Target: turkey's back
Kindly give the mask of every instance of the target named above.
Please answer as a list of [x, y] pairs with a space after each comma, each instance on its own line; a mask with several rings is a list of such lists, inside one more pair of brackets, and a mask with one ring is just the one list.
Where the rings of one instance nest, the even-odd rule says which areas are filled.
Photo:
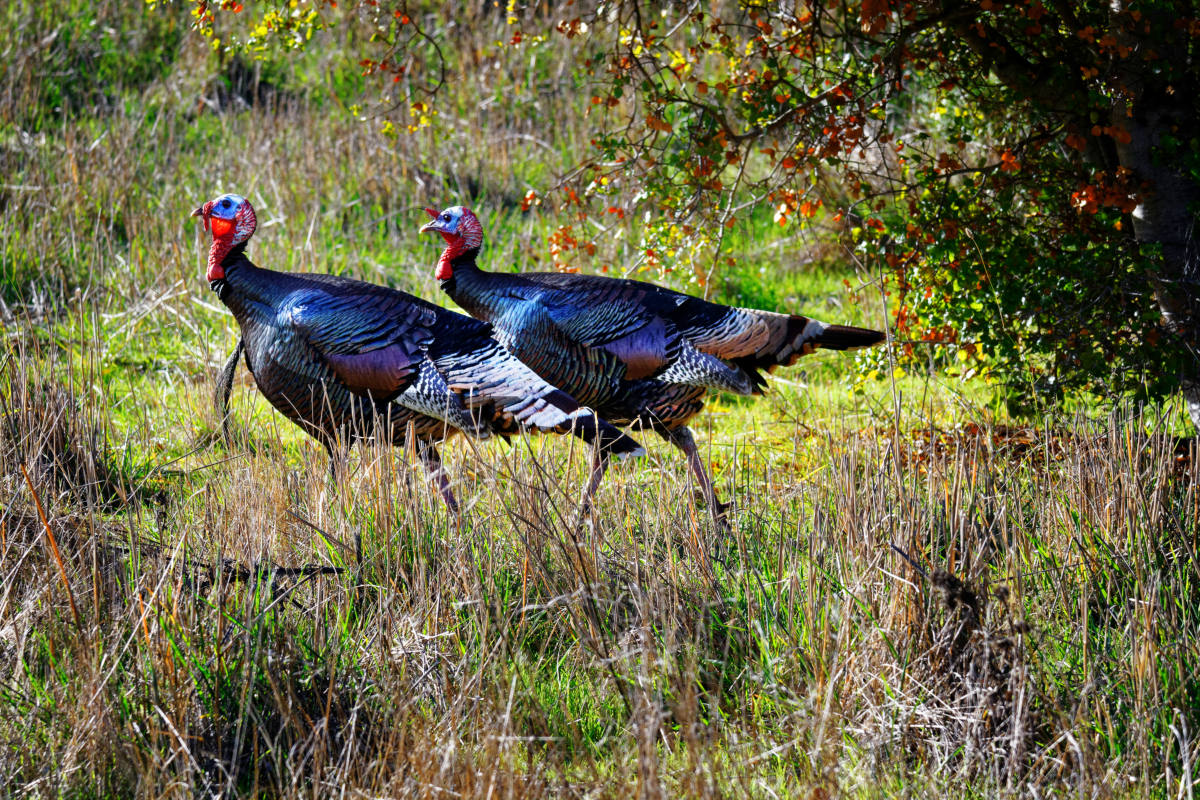
[[[661, 381], [651, 377], [676, 355], [679, 337], [671, 318], [678, 314], [707, 318], [724, 312], [720, 306], [647, 283], [624, 279], [557, 273], [489, 273], [469, 263], [456, 266], [452, 278], [443, 282], [443, 289], [471, 315], [492, 325], [495, 337], [539, 375], [616, 425], [639, 424], [659, 430], [677, 428], [701, 410], [707, 391], [701, 387]], [[564, 324], [576, 308], [581, 325]]]

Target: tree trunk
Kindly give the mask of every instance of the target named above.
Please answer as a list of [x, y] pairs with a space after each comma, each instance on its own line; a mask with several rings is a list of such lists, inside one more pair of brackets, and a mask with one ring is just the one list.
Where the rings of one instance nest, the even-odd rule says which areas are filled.
[[1185, 377], [1181, 384], [1181, 390], [1189, 415], [1194, 426], [1200, 431], [1200, 381], [1194, 373]]
[[[1195, 95], [1198, 88], [1193, 69], [1184, 67], [1193, 59], [1191, 42], [1176, 23], [1175, 12], [1159, 9], [1149, 10], [1157, 30], [1174, 33], [1144, 41], [1135, 30], [1123, 24], [1119, 16], [1133, 5], [1129, 0], [1112, 0], [1113, 31], [1117, 39], [1133, 52], [1155, 51], [1165, 62], [1183, 70], [1151, 69], [1142, 59], [1121, 57], [1115, 64], [1128, 101], [1114, 104], [1110, 125], [1129, 131], [1129, 142], [1116, 144], [1119, 162], [1148, 187], [1132, 216], [1135, 236], [1140, 243], [1160, 245], [1162, 255], [1148, 270], [1165, 326], [1184, 356], [1179, 385], [1192, 423], [1200, 430], [1200, 256], [1195, 227], [1200, 208], [1200, 184], [1188, 176], [1177, 158], [1160, 150], [1164, 137], [1172, 135], [1179, 139], [1194, 136], [1197, 123]], [[1144, 30], [1151, 31], [1149, 19]]]
[[1195, 234], [1196, 212], [1200, 205], [1200, 187], [1166, 158], [1154, 152], [1163, 134], [1171, 131], [1181, 120], [1168, 109], [1147, 109], [1142, 102], [1131, 117], [1122, 109], [1113, 114], [1113, 124], [1130, 132], [1130, 141], [1117, 147], [1120, 162], [1149, 187], [1133, 214], [1134, 231], [1138, 242], [1161, 245], [1161, 258], [1151, 266], [1149, 275], [1165, 326], [1184, 353], [1185, 364], [1180, 379], [1181, 389], [1192, 423], [1200, 430], [1200, 251]]

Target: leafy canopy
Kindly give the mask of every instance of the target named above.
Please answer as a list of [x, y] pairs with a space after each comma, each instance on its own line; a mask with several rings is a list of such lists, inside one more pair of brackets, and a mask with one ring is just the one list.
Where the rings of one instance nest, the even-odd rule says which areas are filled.
[[[590, 157], [556, 184], [526, 194], [525, 208], [549, 199], [578, 219], [553, 233], [548, 244], [556, 266], [577, 269], [576, 254], [594, 251], [581, 220], [648, 215], [642, 250], [645, 265], [686, 275], [702, 287], [728, 263], [726, 233], [769, 209], [774, 223], [837, 242], [886, 294], [902, 357], [922, 364], [931, 357], [965, 373], [983, 373], [1010, 386], [1017, 410], [1036, 393], [1055, 399], [1065, 391], [1158, 398], [1173, 390], [1186, 348], [1162, 328], [1154, 276], [1161, 272], [1159, 245], [1137, 240], [1131, 215], [1149, 187], [1120, 158], [1132, 137], [1125, 120], [1154, 112], [1167, 115], [1154, 157], [1175, 160], [1186, 177], [1200, 181], [1200, 141], [1196, 132], [1197, 79], [1192, 64], [1200, 23], [1193, 9], [1170, 3], [892, 2], [653, 4], [626, 0], [561, 6], [546, 14], [510, 0], [495, 20], [497, 48], [572, 48], [592, 136]], [[304, 46], [315, 28], [345, 26], [370, 32], [360, 65], [384, 87], [383, 125], [407, 135], [436, 124], [436, 96], [465, 64], [457, 7], [431, 9], [383, 0], [282, 4], [217, 34], [219, 13], [242, 10], [229, 0], [218, 5], [197, 2], [194, 17], [218, 47], [264, 52]]]

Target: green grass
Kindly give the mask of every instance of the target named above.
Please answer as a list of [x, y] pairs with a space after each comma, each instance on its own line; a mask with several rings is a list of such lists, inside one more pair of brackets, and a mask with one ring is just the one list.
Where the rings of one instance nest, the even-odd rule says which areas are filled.
[[[1194, 450], [1178, 449], [1179, 409], [1053, 414], [1030, 424], [1005, 418], [988, 384], [945, 373], [894, 375], [883, 351], [858, 359], [822, 352], [779, 374], [766, 398], [715, 397], [694, 425], [723, 497], [737, 501], [732, 538], [720, 540], [678, 454], [643, 432], [650, 455], [610, 470], [591, 525], [572, 529], [589, 455], [563, 437], [446, 446], [448, 466], [467, 511], [461, 526], [450, 519], [409, 452], [359, 448], [343, 485], [328, 484], [323, 451], [270, 408], [242, 370], [233, 397], [233, 443], [223, 443], [211, 404], [212, 380], [236, 338], [234, 323], [201, 278], [206, 247], [189, 210], [222, 190], [246, 192], [260, 213], [251, 257], [266, 267], [346, 273], [445, 302], [431, 275], [438, 245], [417, 235], [424, 205], [470, 200], [488, 225], [486, 257], [495, 268], [549, 264], [546, 236], [564, 220], [549, 210], [519, 211], [525, 189], [578, 159], [588, 139], [582, 121], [547, 129], [539, 119], [574, 120], [577, 85], [549, 48], [500, 64], [487, 90], [512, 103], [479, 104], [481, 77], [467, 75], [447, 94], [440, 129], [393, 137], [337, 111], [360, 100], [335, 42], [319, 58], [272, 66], [271, 79], [296, 95], [286, 108], [217, 112], [195, 101], [218, 68], [203, 44], [185, 38], [161, 77], [121, 84], [119, 109], [83, 108], [67, 119], [49, 111], [33, 125], [5, 115], [0, 146], [22, 158], [0, 193], [0, 273], [4, 274], [0, 544], [0, 778], [11, 793], [47, 796], [325, 796], [335, 791], [374, 796], [714, 796], [795, 797], [1190, 796], [1197, 758], [1200, 577], [1196, 567], [1197, 469]], [[803, 239], [756, 214], [731, 231], [726, 247], [735, 260], [709, 288], [716, 299], [879, 327], [882, 302], [868, 282], [816, 229]], [[598, 240], [594, 264], [634, 264], [643, 222], [631, 219]], [[159, 24], [136, 7], [123, 30], [150, 31]], [[21, 43], [41, 29], [28, 23], [1, 34]], [[473, 197], [459, 194], [465, 175], [479, 180]], [[508, 134], [535, 131], [552, 149]], [[321, 95], [326, 68], [338, 93]], [[683, 276], [639, 274], [685, 286]], [[27, 63], [4, 77], [39, 73]]]

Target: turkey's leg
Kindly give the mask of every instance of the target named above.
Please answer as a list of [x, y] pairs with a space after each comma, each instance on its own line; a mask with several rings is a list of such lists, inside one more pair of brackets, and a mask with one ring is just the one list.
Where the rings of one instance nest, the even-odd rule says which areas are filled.
[[682, 425], [680, 428], [660, 433], [666, 440], [683, 451], [687, 458], [690, 469], [702, 492], [708, 505], [715, 524], [723, 531], [729, 532], [727, 513], [731, 505], [722, 503], [718, 500], [714, 486], [696, 445], [692, 433], [688, 427]]
[[430, 480], [437, 488], [451, 515], [457, 519], [460, 515], [460, 510], [450, 485], [450, 481], [444, 468], [438, 452], [435, 446], [431, 444], [425, 444], [418, 447], [420, 459], [429, 476]]
[[593, 451], [589, 481], [586, 487], [580, 510], [580, 518], [591, 512], [593, 499], [606, 471], [609, 461], [609, 455], [597, 446]]

